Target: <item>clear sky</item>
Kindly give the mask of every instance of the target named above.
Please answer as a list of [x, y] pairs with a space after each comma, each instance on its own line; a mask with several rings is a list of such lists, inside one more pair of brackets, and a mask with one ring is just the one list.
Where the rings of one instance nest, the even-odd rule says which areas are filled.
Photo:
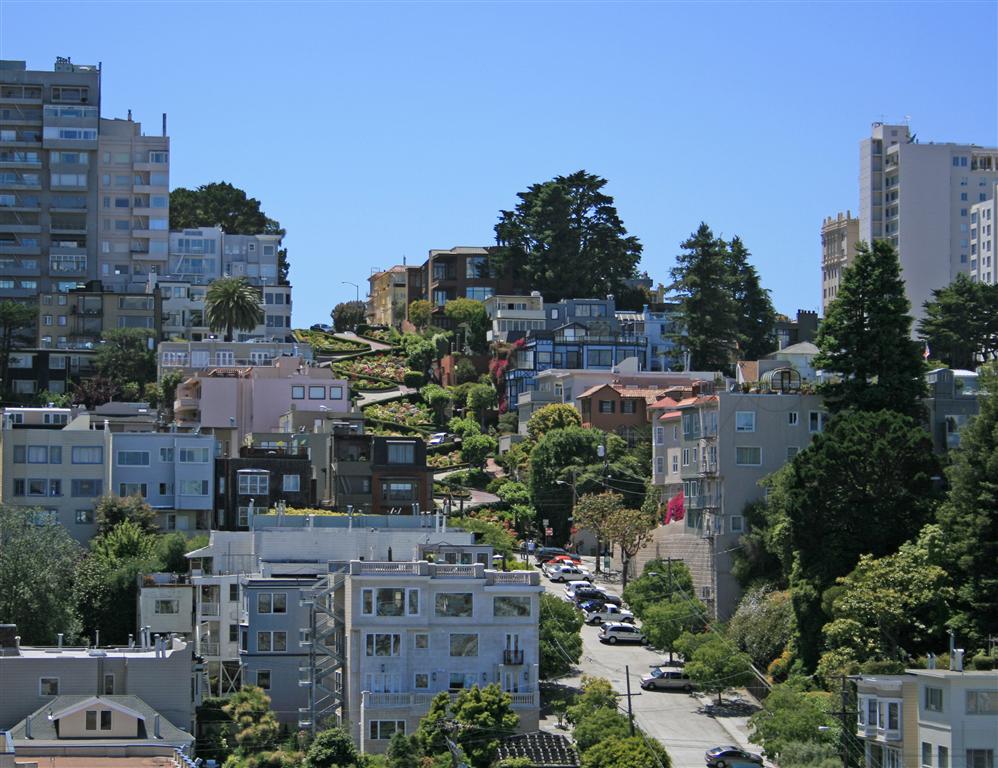
[[858, 207], [858, 143], [874, 120], [909, 120], [919, 139], [998, 145], [998, 2], [897, 3], [415, 2], [57, 2], [0, 0], [0, 56], [49, 70], [57, 54], [103, 65], [103, 115], [124, 118], [127, 108], [154, 134], [167, 111], [172, 144], [171, 181], [175, 188], [225, 179], [245, 189], [287, 228], [297, 325], [327, 321], [332, 304], [355, 296], [349, 280], [365, 288], [371, 270], [400, 262], [422, 263], [429, 249], [492, 243], [496, 214], [530, 184], [582, 168], [605, 177], [627, 228], [645, 244], [642, 266], [657, 281], [666, 281], [680, 242], [704, 220], [724, 236], [741, 235], [780, 311], [820, 307], [820, 224], [823, 216]]

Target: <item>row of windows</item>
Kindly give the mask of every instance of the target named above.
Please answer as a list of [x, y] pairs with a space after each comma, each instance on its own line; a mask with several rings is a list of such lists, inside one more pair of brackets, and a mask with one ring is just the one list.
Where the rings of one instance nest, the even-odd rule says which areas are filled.
[[[367, 657], [401, 657], [402, 636], [400, 633], [368, 633], [365, 637], [365, 652]], [[448, 637], [448, 655], [453, 658], [463, 658], [477, 657], [479, 653], [479, 633], [450, 633]], [[418, 633], [413, 635], [413, 649], [418, 650], [429, 650], [429, 633]]]
[[[414, 616], [420, 614], [420, 590], [415, 588], [389, 588], [362, 589], [361, 609], [362, 615], [377, 616]], [[434, 602], [434, 614], [439, 617], [458, 617], [471, 618], [473, 614], [473, 593], [437, 593]], [[531, 598], [526, 596], [495, 596], [493, 600], [493, 615], [497, 617], [529, 617], [531, 613]]]
[[[326, 399], [326, 387], [318, 385], [311, 385], [307, 387], [308, 399], [313, 400], [321, 400]], [[296, 400], [305, 399], [306, 393], [306, 386], [302, 385], [292, 385], [291, 390], [291, 397]], [[328, 398], [334, 400], [339, 400], [343, 399], [343, 387], [340, 385], [328, 387], [329, 392]]]

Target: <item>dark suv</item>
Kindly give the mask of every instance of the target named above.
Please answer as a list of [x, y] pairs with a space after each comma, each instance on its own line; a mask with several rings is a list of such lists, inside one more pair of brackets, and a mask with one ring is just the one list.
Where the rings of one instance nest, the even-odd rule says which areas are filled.
[[535, 551], [535, 559], [537, 564], [540, 565], [550, 560], [557, 555], [569, 555], [570, 553], [566, 550], [562, 548], [552, 547], [541, 547]]

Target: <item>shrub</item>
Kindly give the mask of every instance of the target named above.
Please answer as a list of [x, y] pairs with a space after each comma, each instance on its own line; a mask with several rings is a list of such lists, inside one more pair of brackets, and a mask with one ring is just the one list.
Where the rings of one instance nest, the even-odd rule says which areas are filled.
[[412, 370], [406, 370], [403, 376], [403, 383], [409, 387], [416, 388], [421, 387], [425, 380], [424, 374], [418, 371]]
[[472, 383], [477, 382], [478, 377], [478, 373], [473, 363], [467, 358], [462, 357], [455, 365], [455, 377], [457, 384]]
[[972, 665], [975, 670], [982, 671], [989, 671], [996, 668], [996, 661], [998, 661], [994, 656], [987, 655], [983, 653], [981, 653], [973, 657], [972, 661]]

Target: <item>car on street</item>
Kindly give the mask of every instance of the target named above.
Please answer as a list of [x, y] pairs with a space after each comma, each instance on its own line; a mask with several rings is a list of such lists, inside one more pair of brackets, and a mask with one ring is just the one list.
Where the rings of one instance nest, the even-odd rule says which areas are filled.
[[656, 667], [641, 678], [641, 687], [646, 690], [682, 690], [688, 692], [693, 691], [693, 685], [689, 676], [682, 667]]
[[588, 601], [597, 601], [605, 605], [614, 605], [618, 607], [623, 607], [623, 600], [618, 596], [604, 591], [599, 587], [594, 585], [592, 586], [581, 586], [575, 589], [572, 595], [566, 594], [566, 600], [573, 602], [581, 609], [581, 603]]
[[746, 766], [763, 765], [763, 759], [761, 755], [749, 752], [735, 746], [729, 745], [714, 747], [705, 753], [706, 764], [707, 768], [739, 768]]
[[584, 609], [584, 617], [585, 623], [592, 625], [597, 625], [607, 622], [618, 622], [635, 623], [635, 618], [631, 612], [614, 605], [605, 603], [599, 604], [597, 601], [597, 606], [588, 611]]
[[553, 582], [582, 581], [589, 583], [592, 581], [593, 576], [588, 570], [574, 565], [559, 565], [547, 570], [548, 578]]
[[535, 560], [537, 565], [541, 565], [559, 555], [567, 555], [571, 554], [565, 549], [556, 547], [541, 547], [535, 551]]
[[449, 435], [445, 431], [440, 433], [435, 433], [431, 435], [428, 441], [428, 446], [436, 446], [441, 445], [447, 442]]
[[545, 562], [541, 567], [546, 573], [548, 569], [561, 565], [572, 565], [581, 566], [582, 563], [581, 558], [571, 555], [558, 555]]
[[600, 641], [611, 645], [619, 643], [648, 644], [648, 642], [643, 633], [636, 627], [631, 624], [611, 622], [602, 624], [598, 637]]

